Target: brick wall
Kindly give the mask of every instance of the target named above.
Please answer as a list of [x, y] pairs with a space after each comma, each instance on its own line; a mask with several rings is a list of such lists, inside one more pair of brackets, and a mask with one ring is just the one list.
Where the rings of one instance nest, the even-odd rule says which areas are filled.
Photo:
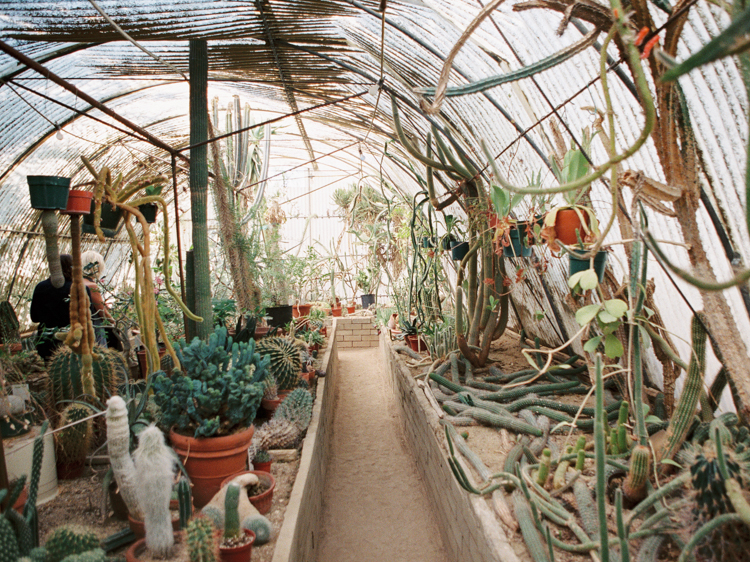
[[363, 317], [354, 316], [350, 317], [344, 317], [334, 318], [334, 324], [336, 327], [336, 336], [338, 348], [349, 348], [372, 347], [378, 346], [378, 335], [377, 330], [374, 325], [375, 319], [372, 317]]

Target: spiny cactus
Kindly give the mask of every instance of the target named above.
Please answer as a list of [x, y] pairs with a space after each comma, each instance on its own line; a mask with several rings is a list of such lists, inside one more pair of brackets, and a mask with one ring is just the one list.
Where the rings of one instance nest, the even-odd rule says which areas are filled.
[[286, 338], [276, 337], [261, 339], [257, 345], [257, 352], [263, 356], [268, 356], [270, 360], [269, 371], [274, 377], [278, 385], [278, 389], [282, 391], [291, 390], [297, 387], [300, 379], [301, 367], [300, 351], [294, 343]]
[[20, 551], [16, 535], [10, 521], [4, 517], [0, 517], [0, 562], [16, 562], [16, 560], [20, 555]]
[[7, 301], [0, 301], [0, 343], [20, 342], [19, 322], [11, 303]]
[[[713, 440], [708, 440], [702, 448], [695, 450], [694, 459], [690, 466], [691, 483], [696, 495], [696, 503], [695, 514], [701, 521], [707, 521], [721, 514], [733, 511], [726, 490], [725, 483], [720, 471], [716, 448]], [[743, 485], [750, 463], [750, 457], [747, 453], [737, 454], [731, 446], [724, 445], [724, 452], [727, 468], [730, 478], [734, 478]]]
[[309, 425], [312, 415], [313, 398], [309, 391], [302, 389], [294, 389], [282, 402], [276, 410], [273, 417], [275, 419], [283, 419], [293, 423], [303, 431]]
[[69, 463], [74, 463], [85, 459], [90, 447], [93, 434], [93, 420], [82, 421], [93, 414], [92, 409], [88, 406], [74, 402], [66, 407], [60, 418], [59, 427], [70, 426], [55, 433], [55, 440], [57, 459]]
[[278, 386], [275, 377], [269, 373], [266, 377], [264, 383], [263, 398], [267, 400], [276, 400], [278, 397]]
[[308, 391], [298, 388], [291, 392], [277, 408], [272, 419], [261, 426], [254, 434], [251, 447], [255, 450], [266, 450], [276, 448], [287, 448], [295, 446], [297, 441], [310, 422], [312, 415], [312, 396]]
[[190, 520], [186, 528], [186, 540], [189, 556], [191, 562], [215, 562], [219, 559], [217, 543], [214, 536], [215, 528], [210, 519], [206, 517], [197, 517]]
[[106, 562], [107, 559], [106, 554], [101, 548], [97, 548], [78, 554], [67, 556], [69, 557], [64, 558], [62, 562]]
[[234, 483], [230, 483], [227, 487], [225, 498], [225, 502], [224, 539], [232, 539], [240, 536], [240, 524], [238, 506], [239, 506], [240, 486]]
[[69, 556], [79, 554], [94, 549], [99, 548], [99, 540], [94, 532], [88, 529], [82, 527], [65, 525], [55, 528], [49, 534], [45, 543], [45, 548], [47, 552], [47, 562], [60, 562], [65, 558]]
[[[52, 356], [48, 367], [49, 381], [52, 399], [55, 404], [65, 400], [72, 400], [80, 398], [84, 393], [81, 377], [82, 357], [67, 346], [61, 346]], [[116, 393], [117, 386], [123, 381], [123, 373], [127, 372], [127, 365], [123, 356], [117, 350], [95, 346], [92, 366], [96, 397], [103, 401], [109, 396]]]
[[622, 489], [625, 497], [632, 502], [637, 502], [643, 499], [646, 494], [646, 484], [648, 480], [650, 469], [650, 448], [639, 444], [634, 447], [630, 460], [630, 464], [627, 477], [623, 483]]
[[162, 373], [156, 376], [153, 383], [154, 399], [161, 410], [161, 422], [164, 427], [173, 427], [184, 432], [192, 431], [195, 437], [207, 437], [231, 433], [236, 427], [248, 427], [254, 419], [263, 395], [263, 382], [268, 371], [268, 360], [257, 354], [254, 340], [247, 343], [232, 343], [224, 327], [217, 327], [207, 342], [195, 338], [191, 344], [177, 342], [175, 350], [183, 369], [168, 377]]

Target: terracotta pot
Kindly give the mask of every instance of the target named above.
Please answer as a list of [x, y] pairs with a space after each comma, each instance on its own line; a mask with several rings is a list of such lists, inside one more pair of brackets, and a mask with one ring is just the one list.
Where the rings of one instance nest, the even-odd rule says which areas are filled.
[[[146, 348], [138, 348], [136, 352], [137, 359], [140, 371], [141, 378], [145, 380], [148, 376], [148, 369], [146, 357]], [[163, 344], [159, 344], [159, 356], [160, 364], [162, 359], [166, 354], [166, 346]], [[166, 370], [167, 375], [172, 375], [172, 368]]]
[[[133, 518], [133, 516], [128, 513], [127, 518], [130, 528], [138, 540], [145, 537], [145, 526], [144, 521]], [[179, 513], [172, 516], [172, 527], [175, 532], [179, 531]], [[171, 510], [180, 508], [178, 500], [170, 500], [170, 508]]]
[[300, 375], [302, 379], [303, 379], [310, 385], [311, 385], [314, 379], [315, 375], [315, 371], [307, 371], [309, 372], [304, 372]]
[[71, 189], [68, 194], [67, 204], [65, 210], [60, 210], [61, 214], [72, 215], [85, 215], [90, 213], [91, 201], [93, 197], [93, 192]]
[[267, 461], [263, 462], [253, 462], [254, 470], [270, 473], [271, 469], [272, 461]]
[[418, 352], [422, 352], [427, 351], [427, 346], [423, 339], [418, 335], [406, 335], [405, 338], [408, 344], [413, 351]]
[[331, 308], [331, 310], [332, 316], [337, 317], [343, 316], [342, 315], [342, 307], [340, 306], [335, 306]]
[[[16, 501], [13, 506], [13, 509], [20, 514], [23, 514], [23, 509], [25, 505], [28, 498], [28, 485], [25, 485]], [[270, 462], [268, 471], [270, 472]], [[262, 470], [259, 467], [258, 470]]]
[[196, 509], [204, 507], [219, 490], [223, 481], [232, 475], [245, 469], [247, 465], [247, 451], [255, 429], [252, 425], [248, 428], [231, 435], [198, 439], [176, 433], [174, 429], [170, 431], [170, 438], [173, 448], [182, 461], [193, 485], [193, 502]]
[[220, 558], [222, 562], [247, 562], [251, 559], [252, 546], [255, 540], [255, 533], [251, 530], [247, 529], [243, 529], [246, 536], [253, 537], [246, 544], [236, 547], [226, 547], [220, 546]]
[[268, 326], [257, 326], [254, 333], [254, 340], [258, 340], [266, 336], [270, 330], [272, 328]]
[[347, 306], [347, 310], [348, 314], [352, 314], [355, 312], [356, 308], [356, 306]]
[[0, 351], [6, 352], [10, 355], [16, 355], [22, 351], [22, 343], [17, 342], [10, 343], [0, 344]]
[[275, 489], [275, 478], [268, 472], [257, 470], [251, 471], [242, 471], [232, 475], [221, 483], [221, 487], [225, 486], [235, 478], [244, 474], [254, 474], [258, 476], [259, 480], [265, 484], [267, 489], [262, 493], [256, 496], [249, 496], [248, 498], [251, 504], [257, 509], [260, 514], [265, 514], [269, 512], [271, 508], [274, 489]]
[[[560, 240], [563, 244], [570, 245], [575, 244], [578, 240], [576, 234], [576, 230], [578, 230], [582, 240], [585, 238], [585, 233], [578, 213], [573, 209], [559, 209], [555, 219], [555, 225], [556, 239]], [[586, 221], [587, 227], [590, 223], [590, 216], [585, 212], [581, 212]]]
[[293, 305], [293, 317], [296, 318], [308, 316], [313, 305], [307, 304]]
[[272, 414], [280, 404], [282, 400], [280, 397], [275, 399], [269, 399], [263, 398], [261, 401], [261, 407], [266, 411]]
[[[152, 557], [146, 553], [146, 548], [145, 538], [141, 538], [137, 540], [126, 550], [125, 555], [126, 562], [139, 562], [143, 559]], [[182, 538], [182, 533], [175, 533], [175, 544], [181, 542]]]

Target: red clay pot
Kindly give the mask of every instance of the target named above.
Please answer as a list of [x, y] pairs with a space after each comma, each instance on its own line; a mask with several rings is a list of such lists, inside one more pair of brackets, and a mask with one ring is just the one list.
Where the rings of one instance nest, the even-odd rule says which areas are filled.
[[238, 472], [245, 470], [247, 466], [247, 451], [255, 429], [253, 425], [232, 435], [206, 438], [196, 438], [179, 434], [172, 430], [170, 432], [170, 439], [173, 448], [180, 458], [194, 486], [193, 491], [193, 502], [196, 509], [204, 507], [219, 490], [223, 481]]
[[61, 214], [72, 215], [87, 215], [90, 213], [91, 201], [93, 197], [93, 193], [88, 191], [78, 190], [74, 190], [70, 189], [68, 193], [67, 205], [65, 210], [60, 210]]
[[254, 462], [253, 465], [254, 466], [254, 470], [264, 472], [270, 473], [271, 469], [272, 461], [267, 461], [265, 462]]
[[245, 535], [253, 537], [246, 544], [236, 547], [231, 548], [220, 546], [220, 558], [222, 562], [248, 562], [251, 558], [252, 547], [255, 540], [255, 534], [252, 530], [244, 529]]
[[[137, 540], [126, 550], [125, 555], [126, 562], [140, 562], [144, 558], [152, 558], [146, 552], [146, 548], [145, 538], [141, 538]], [[175, 544], [179, 543], [182, 539], [182, 533], [175, 533]]]
[[407, 343], [413, 351], [418, 352], [422, 352], [427, 351], [427, 346], [423, 339], [418, 335], [406, 335], [405, 338]]
[[259, 480], [267, 485], [267, 490], [256, 496], [249, 496], [248, 498], [251, 504], [257, 509], [259, 513], [264, 515], [270, 511], [272, 503], [273, 494], [275, 487], [275, 479], [269, 472], [256, 470], [250, 471], [241, 471], [230, 476], [221, 483], [221, 487], [225, 486], [235, 478], [244, 474], [254, 474], [258, 476]]
[[332, 316], [337, 317], [343, 316], [342, 315], [342, 307], [340, 306], [335, 306], [337, 307], [332, 307], [331, 310]]
[[296, 318], [308, 316], [313, 305], [307, 304], [293, 305], [293, 317]]
[[261, 407], [266, 411], [272, 414], [280, 404], [283, 399], [280, 397], [275, 399], [267, 399], [263, 398], [261, 401]]
[[[569, 245], [575, 244], [578, 240], [576, 234], [578, 229], [581, 239], [585, 239], [585, 233], [578, 213], [572, 209], [562, 209], [557, 211], [555, 222], [555, 226], [556, 238], [564, 244]], [[581, 212], [586, 221], [586, 225], [589, 226], [590, 222], [589, 214]]]

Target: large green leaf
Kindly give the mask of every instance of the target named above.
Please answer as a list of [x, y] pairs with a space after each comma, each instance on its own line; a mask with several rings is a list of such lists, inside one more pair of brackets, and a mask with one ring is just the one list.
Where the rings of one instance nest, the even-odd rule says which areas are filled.
[[500, 217], [504, 217], [508, 215], [510, 204], [508, 193], [499, 186], [493, 185], [491, 191], [491, 198], [495, 212]]
[[604, 302], [604, 307], [607, 311], [611, 315], [616, 318], [619, 318], [625, 315], [628, 309], [627, 304], [623, 300], [619, 299], [611, 299]]
[[583, 347], [584, 351], [590, 354], [595, 353], [597, 349], [603, 338], [603, 336], [597, 336], [590, 339], [585, 343]]
[[595, 318], [601, 307], [601, 304], [592, 304], [580, 308], [576, 313], [576, 320], [582, 327], [588, 324]]
[[621, 357], [624, 353], [624, 349], [621, 342], [619, 340], [614, 334], [610, 334], [605, 337], [604, 344], [604, 350], [606, 356], [613, 359]]

